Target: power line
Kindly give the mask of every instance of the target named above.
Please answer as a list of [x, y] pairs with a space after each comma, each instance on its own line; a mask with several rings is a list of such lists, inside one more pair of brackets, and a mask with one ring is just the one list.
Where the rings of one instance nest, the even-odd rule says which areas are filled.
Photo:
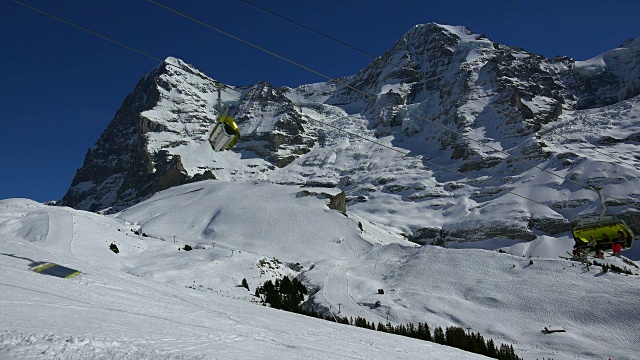
[[[599, 151], [598, 147], [585, 140], [584, 142], [580, 141], [583, 143], [585, 142], [588, 144], [592, 146], [592, 147], [583, 146], [583, 148], [594, 152], [609, 158], [613, 160], [614, 163], [621, 163], [629, 166], [635, 169], [640, 170], [635, 164], [630, 163], [618, 158], [613, 156], [609, 153], [603, 151]], [[562, 138], [569, 141], [573, 141], [577, 139], [568, 137], [558, 133], [553, 133], [552, 135]], [[554, 129], [550, 129], [545, 133], [541, 133], [540, 136], [544, 136], [547, 134], [551, 134]]]
[[[320, 76], [330, 81], [340, 82], [339, 80], [294, 61], [255, 44], [249, 41], [229, 33], [172, 8], [152, 0], [146, 0], [149, 2], [176, 14], [222, 34], [268, 54]], [[510, 156], [519, 161], [526, 163], [535, 168], [565, 181], [573, 183], [581, 187], [597, 193], [597, 190], [587, 185], [562, 176], [543, 168], [528, 160], [516, 157], [509, 153], [497, 148], [490, 146], [472, 138], [456, 130], [447, 127], [412, 111], [406, 111], [417, 117], [433, 124], [447, 131], [451, 132], [487, 148], [491, 149], [497, 152]], [[350, 85], [344, 84], [345, 87], [358, 93], [368, 98], [377, 96], [365, 92]], [[622, 200], [606, 195], [602, 195], [615, 200], [620, 201]], [[381, 99], [380, 101], [387, 104], [394, 105], [389, 102]]]
[[[266, 12], [283, 20], [293, 24], [311, 32], [335, 42], [353, 50], [361, 53], [372, 58], [376, 58], [377, 56], [349, 44], [329, 35], [325, 34], [321, 32], [289, 18], [274, 12], [268, 9], [249, 1], [245, 0], [236, 0], [244, 3], [256, 8], [264, 12]], [[393, 64], [387, 63], [392, 65], [397, 67], [398, 66]]]
[[[138, 49], [91, 30], [65, 19], [59, 17], [25, 3], [15, 0], [10, 0], [13, 2], [23, 6], [44, 15], [63, 23], [71, 26], [119, 46], [164, 64], [181, 70], [185, 70], [179, 66], [169, 63], [157, 57]], [[218, 81], [214, 80], [215, 84], [236, 92], [242, 95], [242, 92], [228, 86]]]
[[381, 147], [383, 147], [393, 151], [399, 152], [402, 156], [403, 157], [407, 156], [410, 152], [404, 152], [396, 148], [384, 144], [368, 138], [362, 135], [343, 129], [339, 127], [323, 121], [317, 119], [307, 118], [312, 121], [319, 122], [327, 126], [354, 136], [375, 144]]
[[331, 79], [331, 78], [311, 68], [305, 66], [301, 64], [271, 51], [265, 48], [259, 46], [241, 38], [208, 24], [187, 15], [167, 6], [152, 0], [146, 0], [149, 2], [165, 9], [178, 15], [188, 19], [222, 34], [233, 39], [255, 48], [261, 51], [287, 62], [292, 64], [303, 69], [325, 78]]
[[[374, 141], [363, 136], [349, 131], [338, 127], [323, 121], [314, 119], [310, 119], [310, 120], [322, 123], [339, 131], [344, 132], [357, 137], [373, 143], [379, 146], [401, 153], [403, 158], [409, 155], [408, 154], [390, 146]], [[439, 164], [424, 159], [420, 159], [421, 162], [431, 165], [432, 167], [436, 167], [455, 174], [457, 175], [464, 176], [461, 172], [451, 169]], [[507, 189], [506, 192], [511, 194], [525, 199], [534, 202], [543, 206], [547, 207], [549, 206], [545, 204], [520, 194], [518, 194]]]
[[28, 4], [15, 0], [10, 0], [15, 3], [23, 6], [54, 19], [93, 35], [113, 43], [117, 45], [130, 50], [157, 61], [162, 62], [163, 60], [147, 53], [139, 50], [100, 34], [81, 26], [64, 19], [58, 17], [54, 15], [34, 7]]
[[[122, 47], [135, 52], [149, 58], [165, 64], [183, 70], [180, 67], [166, 62], [159, 58], [145, 52], [96, 32], [42, 10], [16, 0], [10, 0], [16, 3], [61, 22], [108, 41]], [[315, 119], [309, 119], [312, 121], [319, 122], [329, 127], [331, 127], [354, 136], [373, 143], [377, 145], [400, 153], [404, 156], [408, 154], [402, 151], [353, 132], [343, 129], [323, 121]], [[214, 80], [215, 84], [236, 92], [241, 94], [243, 93], [220, 82]], [[303, 65], [295, 63], [298, 67]], [[267, 51], [264, 49], [260, 48], [261, 51]], [[225, 35], [232, 36], [229, 33]]]
[[[203, 22], [167, 6], [152, 0], [147, 0], [147, 1], [185, 18], [186, 18], [204, 26], [241, 42], [280, 59], [309, 71], [330, 81], [337, 81], [339, 80], [301, 64], [250, 42], [246, 40], [231, 34], [218, 28]], [[458, 131], [454, 130], [411, 111], [407, 111], [407, 112], [444, 129], [488, 148], [512, 157], [511, 154], [485, 144], [469, 137], [463, 134]], [[358, 93], [368, 98], [377, 96], [365, 92], [345, 83], [345, 87]], [[514, 157], [519, 160], [526, 162], [533, 166], [554, 176], [567, 180], [567, 179], [543, 168], [539, 168], [536, 164]], [[381, 100], [384, 103], [391, 104], [391, 103]], [[583, 184], [575, 183], [581, 186], [585, 186]]]

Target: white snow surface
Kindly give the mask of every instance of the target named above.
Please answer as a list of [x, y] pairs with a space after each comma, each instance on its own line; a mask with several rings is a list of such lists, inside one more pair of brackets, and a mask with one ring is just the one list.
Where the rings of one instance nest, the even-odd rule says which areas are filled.
[[[305, 358], [316, 359], [389, 359], [393, 358], [480, 359], [484, 357], [428, 342], [338, 324], [263, 307], [252, 294], [255, 287], [274, 277], [297, 276], [312, 290], [308, 305], [344, 316], [363, 316], [370, 321], [399, 323], [426, 321], [432, 327], [461, 326], [497, 342], [512, 344], [518, 354], [528, 360], [546, 357], [557, 359], [636, 359], [640, 316], [638, 276], [608, 273], [557, 257], [570, 245], [570, 239], [542, 238], [508, 247], [498, 241], [480, 246], [505, 249], [507, 253], [481, 249], [453, 249], [409, 244], [396, 229], [349, 211], [346, 216], [328, 208], [321, 189], [306, 189], [257, 181], [243, 182], [204, 181], [169, 189], [112, 217], [61, 207], [50, 207], [25, 199], [0, 200], [0, 359], [104, 359], [108, 358], [189, 359]], [[30, 264], [41, 261], [53, 262], [82, 271], [82, 275], [68, 280], [31, 272]], [[545, 334], [544, 326], [563, 326], [565, 333]], [[624, 266], [621, 259], [607, 257], [605, 261]], [[238, 285], [247, 278], [251, 293]], [[119, 255], [108, 250], [111, 243], [118, 245]], [[189, 243], [193, 251], [177, 250]]]

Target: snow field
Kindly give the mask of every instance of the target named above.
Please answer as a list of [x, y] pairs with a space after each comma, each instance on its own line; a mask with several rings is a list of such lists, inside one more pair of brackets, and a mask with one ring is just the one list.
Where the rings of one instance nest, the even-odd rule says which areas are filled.
[[[476, 331], [497, 343], [511, 343], [526, 360], [545, 357], [557, 359], [634, 359], [640, 314], [636, 305], [640, 289], [637, 277], [608, 273], [557, 258], [566, 251], [567, 241], [542, 237], [532, 242], [516, 244], [494, 240], [493, 248], [501, 247], [514, 255], [479, 249], [446, 249], [407, 243], [396, 228], [377, 224], [361, 213], [345, 215], [327, 208], [328, 200], [317, 195], [305, 195], [299, 187], [253, 182], [206, 181], [168, 189], [114, 217], [88, 213], [67, 208], [48, 207], [25, 199], [0, 200], [0, 302], [4, 303], [0, 312], [0, 357], [37, 358], [37, 351], [46, 344], [51, 354], [99, 359], [103, 354], [154, 354], [147, 358], [253, 358], [346, 358], [365, 359], [408, 358], [419, 354], [444, 359], [482, 358], [438, 345], [317, 320], [260, 306], [252, 295], [255, 287], [274, 277], [299, 275], [312, 292], [308, 304], [319, 310], [328, 309], [340, 316], [362, 316], [370, 321], [400, 323], [424, 321], [433, 327], [459, 326]], [[83, 271], [76, 279], [60, 279], [32, 272], [29, 268], [31, 261], [51, 261]], [[544, 326], [563, 326], [567, 333], [543, 334]], [[117, 256], [107, 248], [113, 241], [121, 251]], [[251, 291], [238, 286], [246, 277]], [[119, 343], [105, 351], [101, 344]], [[191, 244], [193, 251], [177, 250]], [[386, 294], [376, 294], [381, 287]]]

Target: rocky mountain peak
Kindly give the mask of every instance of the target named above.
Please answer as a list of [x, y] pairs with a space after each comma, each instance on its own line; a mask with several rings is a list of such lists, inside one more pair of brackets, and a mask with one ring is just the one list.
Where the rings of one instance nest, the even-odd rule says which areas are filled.
[[569, 78], [565, 79], [578, 99], [578, 108], [594, 108], [613, 104], [640, 94], [640, 38], [631, 38], [618, 47], [585, 61], [575, 61]]
[[429, 23], [415, 26], [405, 33], [401, 39], [409, 43], [415, 48], [421, 48], [425, 45], [436, 46], [446, 46], [453, 52], [459, 43], [480, 40], [485, 36], [476, 34], [464, 26], [457, 26], [443, 25], [435, 23]]
[[[266, 181], [304, 186], [340, 187], [345, 193], [345, 204], [357, 209], [359, 203], [374, 202], [382, 218], [420, 241], [436, 243], [497, 237], [531, 240], [538, 233], [566, 232], [570, 215], [585, 210], [598, 200], [596, 196], [541, 173], [537, 167], [549, 167], [567, 176], [605, 187], [609, 184], [637, 183], [637, 171], [612, 164], [555, 136], [556, 132], [599, 146], [616, 146], [630, 158], [640, 158], [634, 149], [640, 130], [631, 120], [640, 116], [640, 108], [634, 100], [638, 93], [638, 39], [582, 63], [567, 57], [546, 58], [515, 47], [498, 44], [466, 28], [432, 23], [413, 27], [387, 51], [356, 74], [327, 82], [280, 89], [262, 81], [245, 88], [221, 84], [182, 60], [170, 57], [142, 78], [84, 160], [62, 204], [88, 210], [121, 209], [171, 186], [205, 179]], [[223, 104], [240, 127], [241, 139], [231, 151], [213, 152], [206, 139], [219, 113], [216, 102], [220, 86]], [[540, 193], [540, 207], [506, 198], [513, 189], [525, 194]], [[499, 204], [517, 215], [491, 217], [491, 209]], [[607, 164], [606, 176], [589, 170], [594, 161]], [[620, 212], [631, 207], [632, 200], [624, 199], [610, 206]], [[615, 122], [608, 120], [611, 115], [598, 107], [614, 103]], [[421, 216], [407, 218], [396, 214], [417, 213]], [[374, 139], [378, 146], [363, 138]]]
[[226, 162], [230, 154], [216, 153], [209, 147], [207, 138], [219, 113], [217, 106], [218, 88], [222, 87], [221, 96], [223, 104], [239, 125], [243, 141], [237, 148], [261, 155], [269, 162], [258, 167], [285, 166], [313, 145], [314, 141], [305, 131], [302, 118], [296, 106], [278, 89], [263, 81], [244, 88], [221, 84], [180, 59], [169, 57], [163, 63], [143, 77], [126, 99], [110, 124], [87, 154], [84, 164], [79, 170], [62, 202], [65, 205], [87, 210], [118, 209], [131, 205], [158, 191], [174, 186], [203, 179], [226, 178], [237, 171], [227, 166], [219, 166], [217, 162]]

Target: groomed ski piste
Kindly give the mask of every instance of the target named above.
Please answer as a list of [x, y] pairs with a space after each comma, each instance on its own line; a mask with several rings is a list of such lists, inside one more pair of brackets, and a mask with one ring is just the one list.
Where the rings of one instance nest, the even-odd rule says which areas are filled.
[[[421, 358], [444, 359], [481, 359], [486, 357], [431, 343], [307, 317], [262, 306], [253, 294], [255, 287], [282, 275], [297, 276], [312, 290], [308, 303], [318, 309], [344, 316], [363, 316], [370, 321], [397, 324], [427, 322], [431, 328], [459, 325], [496, 342], [511, 344], [523, 359], [636, 359], [638, 335], [640, 331], [639, 276], [615, 274], [558, 257], [571, 248], [572, 239], [540, 237], [530, 243], [502, 244], [503, 254], [494, 250], [441, 248], [410, 243], [395, 229], [365, 220], [366, 211], [344, 215], [327, 207], [328, 201], [321, 193], [336, 190], [310, 189], [259, 182], [204, 181], [169, 189], [112, 217], [44, 204], [25, 199], [0, 200], [0, 359], [251, 359], [398, 359]], [[51, 262], [80, 271], [80, 275], [67, 279], [34, 272], [33, 263]], [[640, 272], [618, 258], [606, 257], [607, 262]], [[638, 261], [638, 247], [622, 255]], [[567, 332], [546, 333], [544, 327], [563, 327]], [[250, 292], [239, 285], [246, 277]], [[115, 243], [118, 255], [108, 248]], [[182, 250], [189, 244], [194, 250]]]

